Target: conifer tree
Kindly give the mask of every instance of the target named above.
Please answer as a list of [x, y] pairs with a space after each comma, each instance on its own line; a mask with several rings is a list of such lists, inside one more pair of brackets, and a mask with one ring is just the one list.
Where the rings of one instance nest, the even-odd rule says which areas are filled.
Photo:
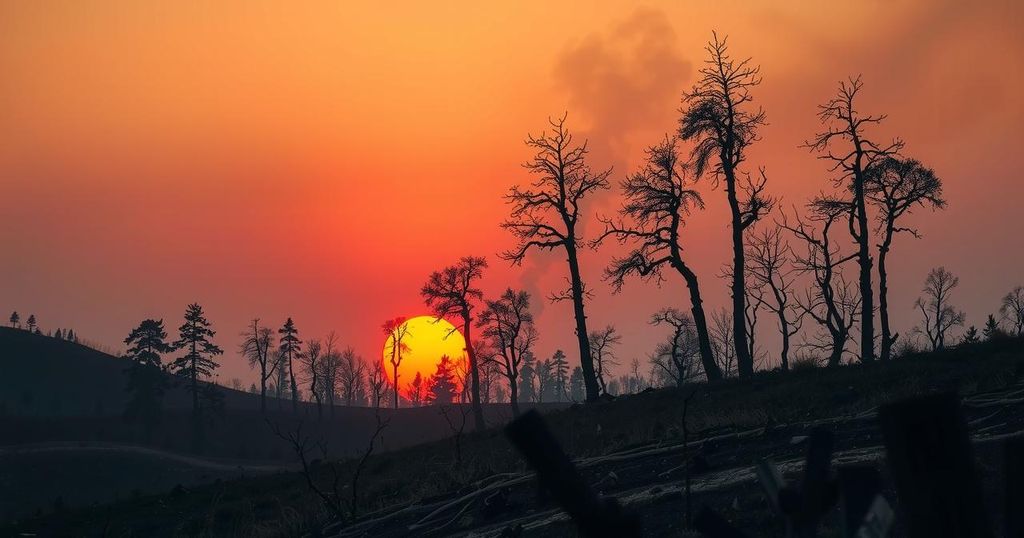
[[277, 331], [281, 335], [279, 349], [283, 364], [287, 366], [287, 371], [290, 383], [293, 412], [297, 414], [298, 408], [298, 389], [293, 364], [301, 352], [301, 345], [302, 341], [297, 337], [298, 331], [294, 324], [292, 318], [288, 317], [283, 327]]
[[125, 411], [125, 418], [130, 421], [138, 420], [144, 425], [147, 439], [150, 437], [153, 427], [160, 422], [162, 411], [162, 400], [166, 383], [162, 367], [161, 355], [173, 351], [174, 347], [166, 341], [167, 336], [162, 320], [145, 319], [137, 328], [133, 329], [124, 342], [128, 347], [125, 356], [132, 364], [126, 372], [128, 376], [127, 389], [130, 395]]
[[20, 317], [17, 311], [14, 311], [11, 315], [9, 319], [12, 328], [20, 328]]
[[27, 320], [27, 328], [29, 332], [35, 332], [37, 328], [37, 323], [34, 314], [30, 314], [29, 318]]
[[224, 352], [210, 340], [216, 333], [211, 328], [210, 322], [206, 319], [201, 306], [195, 302], [187, 306], [184, 317], [185, 321], [179, 328], [179, 339], [173, 344], [176, 349], [185, 350], [185, 355], [177, 358], [170, 365], [171, 372], [186, 383], [193, 400], [193, 413], [195, 417], [199, 417], [202, 411], [200, 400], [204, 394], [201, 389], [200, 382], [212, 376], [215, 369], [220, 366], [211, 358]]
[[454, 367], [449, 356], [445, 355], [440, 358], [435, 372], [428, 380], [427, 403], [431, 405], [451, 404], [457, 392], [457, 390]]

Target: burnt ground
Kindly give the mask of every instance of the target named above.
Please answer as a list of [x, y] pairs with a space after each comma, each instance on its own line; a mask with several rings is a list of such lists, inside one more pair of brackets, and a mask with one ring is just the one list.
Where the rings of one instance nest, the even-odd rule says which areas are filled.
[[[601, 456], [575, 460], [584, 479], [603, 495], [615, 498], [627, 511], [641, 516], [645, 536], [695, 536], [685, 528], [686, 501], [683, 487], [687, 465], [691, 464], [691, 503], [694, 514], [699, 506], [709, 505], [739, 527], [758, 535], [781, 535], [784, 531], [781, 521], [772, 514], [752, 467], [762, 458], [775, 462], [788, 480], [796, 480], [802, 470], [808, 436], [812, 427], [825, 427], [835, 434], [833, 467], [854, 463], [878, 465], [882, 471], [888, 501], [897, 502], [885, 469], [884, 450], [874, 408], [855, 414], [767, 427], [744, 429], [725, 428], [697, 433], [685, 449], [680, 441], [642, 445]], [[344, 529], [329, 526], [324, 534], [340, 537], [377, 536], [576, 536], [575, 527], [564, 513], [540, 490], [533, 473], [506, 473], [489, 477], [461, 490], [385, 510]], [[985, 496], [994, 521], [1001, 521], [1000, 440], [1024, 432], [1024, 385], [1015, 384], [999, 390], [965, 396], [963, 405], [985, 486]], [[834, 511], [826, 518], [825, 527], [835, 529], [838, 516]]]

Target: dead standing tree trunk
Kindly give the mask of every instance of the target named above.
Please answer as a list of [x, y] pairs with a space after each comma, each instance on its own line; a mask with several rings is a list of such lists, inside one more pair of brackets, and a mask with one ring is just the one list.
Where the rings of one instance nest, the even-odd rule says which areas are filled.
[[866, 127], [883, 121], [887, 116], [860, 115], [855, 108], [855, 99], [863, 84], [858, 77], [845, 82], [840, 82], [837, 96], [819, 107], [819, 118], [826, 128], [803, 146], [821, 154], [819, 158], [833, 162], [830, 170], [841, 172], [836, 182], [852, 196], [849, 218], [849, 233], [858, 246], [856, 257], [859, 268], [860, 316], [861, 331], [860, 346], [860, 358], [862, 362], [871, 362], [875, 359], [874, 340], [874, 300], [872, 278], [873, 261], [870, 252], [870, 241], [867, 208], [867, 175], [869, 170], [884, 159], [896, 155], [904, 145], [898, 138], [885, 146], [878, 145], [866, 136]]
[[893, 345], [899, 335], [892, 335], [888, 312], [888, 299], [887, 260], [894, 237], [899, 233], [907, 233], [916, 238], [921, 237], [916, 229], [898, 225], [900, 218], [911, 211], [916, 206], [926, 206], [935, 209], [945, 208], [946, 203], [942, 196], [942, 183], [932, 170], [924, 167], [917, 160], [888, 157], [867, 171], [866, 191], [868, 199], [878, 210], [876, 219], [878, 231], [882, 237], [878, 245], [879, 309], [881, 336], [880, 359], [885, 361], [890, 358]]
[[715, 359], [697, 277], [684, 259], [682, 229], [693, 208], [703, 209], [704, 205], [699, 193], [690, 189], [676, 151], [676, 140], [667, 137], [663, 142], [647, 150], [647, 163], [643, 168], [622, 182], [625, 200], [620, 213], [622, 218], [617, 222], [604, 218], [605, 231], [593, 244], [598, 244], [608, 237], [613, 237], [620, 242], [636, 245], [630, 253], [614, 260], [605, 271], [605, 278], [610, 281], [616, 293], [620, 290], [627, 276], [635, 275], [643, 279], [663, 280], [662, 271], [666, 266], [676, 270], [683, 277], [689, 291], [691, 310], [699, 343], [702, 365], [709, 382], [721, 379], [722, 373]]
[[467, 356], [469, 360], [471, 383], [471, 396], [475, 427], [479, 431], [486, 427], [481, 405], [479, 374], [479, 368], [470, 332], [472, 321], [472, 313], [476, 302], [481, 301], [483, 295], [476, 282], [481, 278], [487, 263], [484, 258], [468, 256], [462, 258], [457, 264], [431, 274], [421, 290], [421, 294], [427, 306], [431, 308], [435, 316], [439, 319], [457, 316], [462, 317]]
[[[755, 180], [740, 170], [748, 147], [759, 140], [757, 131], [766, 122], [763, 109], [746, 110], [753, 99], [750, 90], [761, 83], [760, 68], [750, 64], [750, 58], [735, 62], [728, 53], [727, 40], [714, 35], [706, 48], [709, 56], [700, 72], [700, 78], [693, 88], [683, 96], [684, 105], [680, 122], [679, 135], [681, 140], [695, 142], [691, 159], [698, 177], [710, 171], [716, 182], [724, 181], [730, 213], [730, 226], [733, 250], [733, 263], [731, 269], [732, 320], [739, 376], [747, 376], [753, 372], [754, 361], [747, 338], [744, 231], [771, 210], [775, 201], [763, 194], [766, 183], [765, 169], [759, 169], [759, 179]], [[741, 182], [741, 173], [746, 179]]]
[[537, 152], [535, 156], [523, 166], [537, 177], [529, 188], [513, 187], [505, 198], [512, 207], [510, 218], [501, 225], [518, 239], [517, 247], [502, 254], [502, 258], [516, 264], [521, 264], [530, 249], [565, 249], [569, 270], [569, 289], [552, 295], [552, 301], [572, 300], [587, 402], [594, 401], [599, 397], [599, 387], [589, 346], [585, 310], [585, 300], [588, 294], [581, 276], [577, 250], [582, 241], [577, 229], [581, 203], [588, 194], [609, 188], [608, 178], [611, 170], [594, 173], [586, 162], [588, 151], [586, 143], [577, 146], [565, 125], [565, 116], [557, 120], [549, 120], [554, 132], [528, 137], [526, 144]]

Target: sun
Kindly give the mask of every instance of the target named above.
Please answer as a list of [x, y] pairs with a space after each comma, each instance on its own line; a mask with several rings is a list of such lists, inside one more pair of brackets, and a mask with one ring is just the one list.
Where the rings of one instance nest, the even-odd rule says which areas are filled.
[[[464, 366], [466, 361], [466, 341], [456, 327], [446, 320], [428, 316], [417, 316], [404, 321], [406, 332], [402, 339], [402, 357], [398, 368], [399, 394], [409, 400], [411, 394], [409, 385], [418, 373], [422, 376], [424, 383], [435, 373], [437, 364], [442, 356], [447, 355], [458, 370]], [[391, 362], [392, 354], [392, 336], [388, 336], [383, 346], [382, 357], [384, 367], [389, 383], [394, 384], [394, 370]]]

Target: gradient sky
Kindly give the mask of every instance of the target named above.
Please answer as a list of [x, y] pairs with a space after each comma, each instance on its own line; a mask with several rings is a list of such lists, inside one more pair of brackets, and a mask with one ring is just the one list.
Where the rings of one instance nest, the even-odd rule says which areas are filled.
[[[466, 254], [486, 255], [491, 263], [483, 287], [493, 295], [509, 284], [536, 292], [541, 336], [537, 353], [547, 357], [559, 346], [573, 356], [571, 307], [540, 301], [565, 275], [561, 256], [533, 256], [523, 268], [510, 268], [494, 256], [513, 242], [497, 225], [508, 213], [500, 197], [512, 184], [529, 179], [519, 164], [530, 155], [522, 139], [546, 126], [546, 117], [568, 111], [570, 126], [590, 139], [595, 167], [615, 166], [615, 181], [636, 167], [643, 148], [675, 128], [681, 91], [690, 86], [712, 29], [728, 35], [735, 56], [751, 55], [763, 68], [764, 82], [754, 95], [770, 121], [750, 161], [767, 167], [771, 189], [789, 207], [830, 186], [825, 165], [798, 145], [818, 129], [814, 110], [846, 75], [864, 75], [862, 110], [890, 114], [875, 136], [905, 138], [906, 153], [933, 167], [945, 182], [948, 211], [914, 217], [925, 239], [898, 238], [892, 256], [892, 316], [901, 333], [918, 322], [911, 305], [929, 268], [942, 263], [962, 277], [954, 300], [978, 326], [1010, 287], [1024, 283], [1024, 241], [1020, 223], [1024, 58], [1019, 2], [833, 2], [630, 2], [381, 3], [142, 2], [3, 2], [0, 13], [0, 310], [35, 313], [44, 329], [71, 326], [83, 337], [121, 350], [120, 340], [144, 317], [163, 317], [175, 329], [187, 303], [202, 302], [227, 353], [221, 379], [252, 378], [235, 351], [239, 333], [253, 315], [277, 324], [292, 315], [305, 339], [335, 329], [365, 357], [378, 357], [384, 340], [378, 328], [384, 319], [426, 313], [417, 292], [429, 273]], [[621, 358], [645, 357], [665, 331], [648, 327], [649, 314], [666, 305], [686, 306], [684, 289], [673, 274], [662, 288], [632, 282], [615, 298], [598, 276], [613, 248], [583, 254], [584, 275], [596, 294], [588, 312], [592, 328], [614, 322], [624, 334]], [[726, 284], [715, 277], [728, 258], [725, 194], [701, 183], [709, 207], [688, 225], [688, 252], [712, 309], [726, 304]], [[588, 214], [613, 212], [617, 200], [611, 193], [591, 203]]]

